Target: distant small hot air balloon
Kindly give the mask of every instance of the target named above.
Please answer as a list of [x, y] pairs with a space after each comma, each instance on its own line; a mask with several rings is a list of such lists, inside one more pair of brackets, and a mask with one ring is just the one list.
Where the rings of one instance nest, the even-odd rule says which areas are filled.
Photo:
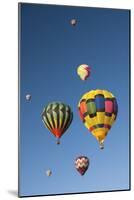
[[76, 158], [75, 161], [75, 167], [80, 174], [83, 175], [84, 175], [87, 170], [89, 166], [89, 161], [88, 157], [84, 156], [80, 156]]
[[98, 90], [92, 90], [84, 94], [81, 98], [78, 105], [79, 113], [81, 119], [86, 127], [98, 141], [100, 145], [100, 148], [103, 149], [104, 147], [104, 141], [110, 129], [115, 121], [117, 116], [118, 108], [117, 102], [115, 96], [110, 92], [106, 90], [102, 90], [96, 89]]
[[85, 80], [90, 76], [91, 72], [91, 68], [86, 64], [83, 64], [79, 65], [77, 69], [77, 73], [81, 80]]
[[60, 138], [65, 132], [69, 127], [71, 123], [73, 118], [73, 114], [71, 110], [70, 106], [67, 105], [63, 103], [57, 102], [52, 102], [54, 103], [49, 103], [44, 109], [42, 113], [42, 120], [45, 125], [50, 131], [50, 132], [54, 134], [54, 135], [57, 139], [57, 144], [61, 143], [60, 142], [59, 140]]
[[26, 95], [26, 100], [29, 101], [31, 100], [31, 95], [29, 94]]
[[52, 174], [52, 172], [49, 168], [46, 172], [46, 176], [51, 176]]
[[71, 18], [70, 23], [72, 26], [76, 26], [77, 22], [77, 20], [76, 19], [72, 19]]

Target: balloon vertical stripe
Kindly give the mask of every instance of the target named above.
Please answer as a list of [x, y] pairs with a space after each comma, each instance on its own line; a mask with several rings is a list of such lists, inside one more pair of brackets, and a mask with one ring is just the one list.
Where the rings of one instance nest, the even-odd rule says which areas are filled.
[[62, 127], [60, 127], [62, 131], [64, 127], [63, 127], [65, 122], [66, 114], [65, 106], [62, 104], [61, 113], [62, 111], [63, 115], [61, 126]]
[[105, 100], [103, 95], [97, 95], [95, 96], [95, 100], [96, 108], [97, 112], [104, 112], [105, 110]]

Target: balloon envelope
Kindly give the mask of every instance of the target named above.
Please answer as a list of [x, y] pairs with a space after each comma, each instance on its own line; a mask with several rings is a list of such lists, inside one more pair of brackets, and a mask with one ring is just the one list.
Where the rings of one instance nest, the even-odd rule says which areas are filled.
[[31, 100], [31, 95], [29, 94], [26, 95], [26, 100], [29, 101]]
[[46, 171], [46, 176], [51, 176], [52, 175], [52, 171], [50, 169]]
[[88, 157], [84, 156], [80, 156], [76, 158], [75, 161], [75, 167], [80, 174], [83, 175], [84, 175], [87, 170], [89, 166], [89, 161]]
[[75, 26], [77, 24], [77, 20], [75, 19], [71, 19], [70, 23], [71, 23], [72, 26]]
[[[42, 118], [43, 122], [48, 129], [49, 129], [51, 133], [53, 133], [55, 137], [59, 139], [69, 127], [71, 123], [73, 118], [73, 114], [71, 110], [70, 106], [67, 105], [63, 103], [59, 102], [52, 102], [54, 103], [49, 103], [44, 109], [42, 114]], [[59, 145], [59, 142], [58, 143]]]
[[84, 94], [81, 98], [78, 105], [79, 114], [81, 119], [86, 127], [99, 142], [100, 144], [100, 148], [104, 148], [103, 143], [109, 131], [116, 119], [118, 110], [118, 107], [116, 99], [112, 93], [106, 90], [102, 90], [96, 89], [98, 90], [92, 90]]
[[86, 64], [82, 64], [78, 66], [77, 69], [77, 73], [81, 80], [85, 80], [90, 76], [91, 72], [91, 68]]

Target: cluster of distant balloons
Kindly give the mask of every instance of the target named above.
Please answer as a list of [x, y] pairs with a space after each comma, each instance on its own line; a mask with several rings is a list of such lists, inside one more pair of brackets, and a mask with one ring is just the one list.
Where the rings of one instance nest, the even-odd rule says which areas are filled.
[[[92, 90], [85, 93], [81, 98], [78, 104], [78, 109], [80, 118], [85, 126], [92, 134], [97, 140], [99, 143], [100, 149], [104, 149], [104, 141], [108, 133], [116, 119], [117, 115], [118, 109], [117, 101], [114, 95], [110, 92], [106, 90], [96, 89], [97, 90]], [[42, 113], [42, 120], [45, 126], [57, 139], [57, 144], [60, 144], [60, 139], [62, 136], [67, 130], [71, 124], [73, 119], [73, 113], [70, 106], [62, 102], [52, 102], [45, 106]], [[88, 168], [90, 163], [89, 158], [85, 156], [78, 156], [75, 160], [75, 167], [80, 174], [84, 175]], [[82, 64], [77, 67], [77, 73], [80, 79], [83, 81], [87, 80], [91, 73], [91, 67], [86, 64]], [[77, 20], [75, 19], [71, 19], [70, 23], [72, 26], [76, 26], [77, 22]], [[51, 176], [52, 172], [49, 168], [46, 172], [46, 176]], [[32, 95], [28, 94], [26, 96], [26, 100], [29, 101], [31, 100], [31, 96]]]

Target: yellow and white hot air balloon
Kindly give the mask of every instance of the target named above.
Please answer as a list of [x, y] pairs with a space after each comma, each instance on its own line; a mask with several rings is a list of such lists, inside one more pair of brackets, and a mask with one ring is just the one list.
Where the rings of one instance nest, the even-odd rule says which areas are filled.
[[83, 64], [79, 65], [77, 69], [77, 73], [81, 80], [85, 80], [89, 77], [91, 72], [91, 68], [86, 64]]

